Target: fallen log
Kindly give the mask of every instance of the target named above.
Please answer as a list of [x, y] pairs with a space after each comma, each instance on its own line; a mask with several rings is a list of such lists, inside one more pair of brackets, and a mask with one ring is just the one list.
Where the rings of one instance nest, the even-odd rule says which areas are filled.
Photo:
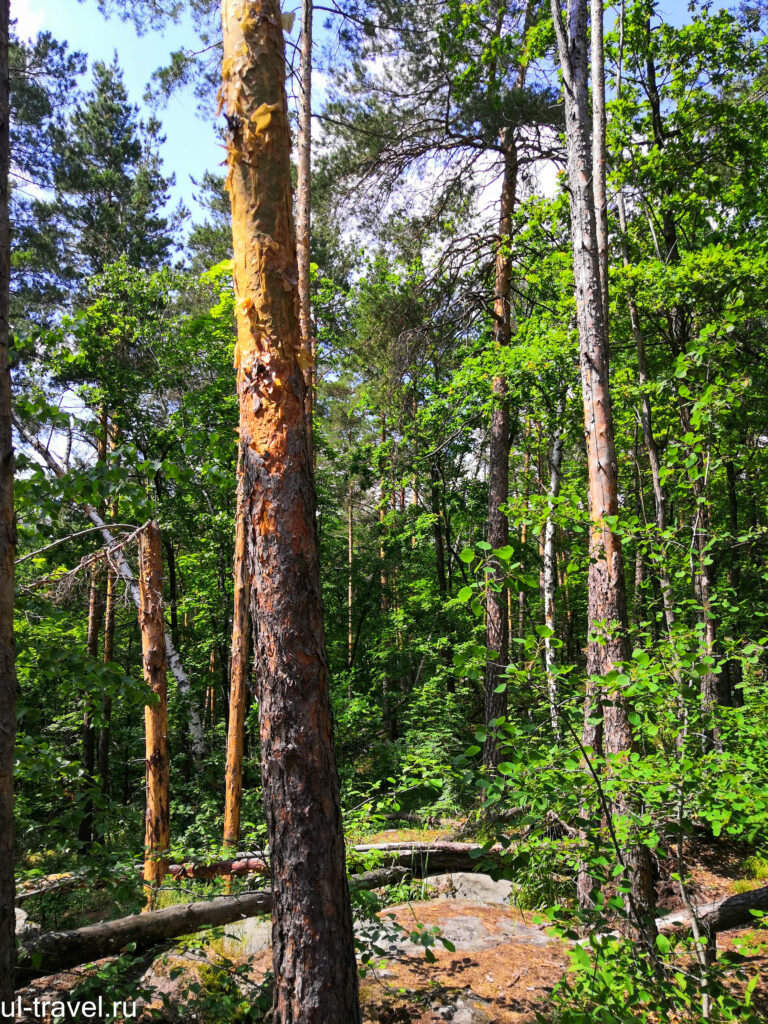
[[503, 848], [498, 843], [487, 850], [482, 844], [445, 841], [434, 842], [361, 844], [351, 848], [350, 852], [362, 856], [371, 853], [381, 853], [383, 862], [393, 866], [407, 867], [416, 877], [453, 871], [473, 872], [489, 861], [499, 863]]
[[[87, 926], [75, 930], [46, 933], [20, 945], [15, 987], [20, 987], [34, 977], [60, 972], [76, 966], [118, 954], [130, 944], [137, 953], [174, 938], [194, 933], [205, 928], [225, 925], [250, 917], [270, 913], [272, 909], [272, 893], [264, 890], [175, 906]], [[395, 866], [363, 873], [350, 881], [351, 890], [373, 889], [402, 880], [409, 874], [407, 869]]]
[[170, 907], [157, 911], [134, 915], [69, 931], [47, 933], [30, 942], [20, 945], [16, 984], [38, 975], [53, 973], [116, 954], [130, 944], [140, 951], [175, 937], [193, 933], [203, 928], [228, 924], [241, 919], [271, 912], [273, 895], [266, 890]]
[[[496, 862], [503, 851], [499, 844], [479, 855], [484, 848], [481, 844], [437, 840], [430, 842], [394, 842], [357, 845], [349, 848], [348, 854], [364, 855], [377, 850], [389, 866], [406, 868], [417, 877], [449, 871], [475, 871], [485, 857]], [[169, 865], [168, 872], [175, 880], [190, 879], [209, 880], [222, 875], [241, 877], [249, 875], [268, 875], [269, 869], [262, 856], [249, 852], [236, 853], [234, 858], [209, 863], [197, 862], [174, 863]], [[42, 884], [32, 889], [20, 889], [15, 896], [18, 905], [34, 896], [73, 890], [85, 886], [102, 887], [107, 883], [103, 880], [95, 881], [82, 874], [69, 874], [41, 879]], [[143, 872], [143, 865], [135, 865], [136, 872]]]
[[[756, 919], [750, 911], [754, 910], [768, 912], [768, 886], [762, 888], [739, 894], [706, 904], [701, 904], [693, 908], [696, 920], [702, 931], [712, 934], [755, 923]], [[688, 910], [683, 908], [657, 920], [656, 925], [659, 933], [666, 934], [689, 931], [693, 928], [693, 914]]]

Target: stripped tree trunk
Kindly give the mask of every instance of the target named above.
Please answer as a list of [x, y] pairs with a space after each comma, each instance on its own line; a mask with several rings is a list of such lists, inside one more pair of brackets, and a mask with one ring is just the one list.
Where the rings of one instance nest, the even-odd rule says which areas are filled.
[[225, 777], [224, 845], [234, 847], [239, 840], [241, 813], [243, 750], [249, 657], [249, 636], [248, 581], [245, 545], [246, 529], [241, 455], [239, 468], [234, 561], [234, 603], [231, 657], [231, 675], [229, 705], [229, 717]]
[[[591, 680], [604, 675], [629, 659], [625, 579], [620, 537], [612, 531], [610, 518], [618, 515], [617, 466], [608, 367], [607, 299], [604, 293], [593, 181], [605, 175], [605, 135], [591, 147], [592, 129], [588, 72], [587, 0], [571, 0], [566, 25], [558, 0], [550, 0], [563, 78], [573, 255], [582, 392], [587, 452], [591, 522], [588, 597], [589, 634], [587, 668]], [[631, 893], [633, 916], [638, 927], [652, 932], [652, 912], [655, 901], [648, 849], [630, 844], [623, 851]], [[606, 695], [603, 716], [605, 753], [609, 755], [627, 755], [635, 745], [626, 702], [619, 692]], [[594, 691], [585, 702], [584, 744], [597, 750], [600, 735], [590, 720], [600, 716]], [[593, 77], [593, 94], [597, 93], [596, 111], [604, 101], [604, 80]], [[589, 900], [589, 880], [582, 874], [579, 885], [582, 902]], [[622, 797], [614, 807], [620, 815], [630, 810]], [[597, 118], [594, 125], [598, 134], [602, 131]]]
[[[501, 562], [497, 567], [496, 582], [502, 585], [499, 591], [489, 591], [486, 620], [488, 657], [485, 679], [484, 704], [486, 732], [482, 760], [486, 767], [494, 768], [499, 762], [498, 744], [492, 723], [505, 715], [507, 706], [506, 692], [496, 692], [507, 666], [509, 651], [508, 618], [509, 589], [503, 585], [503, 566]], [[491, 414], [488, 491], [488, 542], [494, 550], [509, 544], [509, 524], [507, 515], [499, 508], [509, 500], [509, 399], [506, 379], [500, 375], [493, 380], [494, 407]], [[518, 166], [516, 143], [510, 132], [506, 128], [501, 135], [504, 148], [504, 173], [500, 203], [500, 214], [494, 290], [494, 341], [501, 346], [508, 346], [511, 338], [511, 305], [510, 300], [511, 268], [509, 245], [516, 193]]]
[[145, 828], [145, 856], [144, 879], [147, 885], [156, 887], [167, 872], [167, 855], [170, 845], [168, 718], [167, 713], [167, 675], [162, 588], [162, 554], [160, 533], [156, 523], [148, 522], [139, 538], [139, 584], [140, 596], [139, 619], [142, 642], [142, 657], [144, 678], [155, 698], [145, 709], [146, 793]]
[[315, 490], [305, 420], [305, 371], [312, 357], [301, 344], [290, 168], [290, 134], [285, 88], [285, 54], [278, 0], [222, 0], [224, 56], [222, 97], [228, 120], [228, 186], [232, 208], [235, 288], [238, 334], [235, 355], [241, 415], [247, 555], [259, 701], [263, 798], [267, 824], [274, 899], [273, 918], [274, 1024], [357, 1024], [360, 1020], [357, 974], [334, 748], [315, 523]]
[[544, 638], [544, 656], [547, 679], [548, 696], [553, 734], [558, 743], [562, 740], [558, 711], [559, 697], [555, 649], [553, 642], [555, 631], [555, 597], [557, 582], [557, 572], [555, 542], [555, 508], [561, 485], [561, 471], [564, 437], [565, 391], [558, 398], [556, 413], [556, 424], [551, 457], [548, 499], [548, 514], [544, 531], [543, 554], [543, 591], [545, 624], [551, 632]]
[[9, 34], [9, 0], [0, 0], [0, 1002], [11, 1003], [14, 987], [15, 939], [14, 884], [14, 859], [13, 774], [16, 725], [16, 686], [14, 635], [13, 627], [16, 531], [14, 507], [14, 462], [11, 417], [11, 383], [9, 363], [9, 308], [10, 240], [8, 197], [9, 151], [9, 83], [8, 56]]

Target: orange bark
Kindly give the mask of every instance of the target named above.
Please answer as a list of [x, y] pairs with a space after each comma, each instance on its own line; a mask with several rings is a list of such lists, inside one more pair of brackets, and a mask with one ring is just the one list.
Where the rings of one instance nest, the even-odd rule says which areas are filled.
[[222, 0], [224, 56], [222, 96], [228, 123], [228, 186], [232, 208], [234, 265], [238, 335], [235, 356], [240, 401], [248, 571], [259, 706], [263, 797], [268, 830], [274, 901], [273, 914], [274, 1024], [317, 1024], [334, 1021], [356, 1024], [360, 1021], [358, 985], [335, 760], [316, 535], [314, 479], [305, 419], [306, 371], [312, 356], [301, 342], [290, 167], [290, 134], [285, 88], [285, 49], [278, 0]]
[[247, 691], [249, 643], [248, 582], [245, 542], [245, 518], [242, 469], [239, 476], [234, 560], [234, 601], [228, 731], [225, 776], [225, 805], [223, 841], [225, 846], [234, 847], [239, 840], [241, 814], [243, 746]]
[[147, 884], [157, 886], [167, 872], [167, 854], [170, 843], [169, 792], [169, 757], [167, 703], [167, 670], [162, 593], [162, 562], [160, 533], [156, 523], [149, 522], [144, 529], [139, 539], [139, 582], [140, 596], [139, 619], [142, 642], [142, 655], [144, 678], [156, 698], [145, 709], [146, 800], [145, 823], [145, 858], [144, 879]]

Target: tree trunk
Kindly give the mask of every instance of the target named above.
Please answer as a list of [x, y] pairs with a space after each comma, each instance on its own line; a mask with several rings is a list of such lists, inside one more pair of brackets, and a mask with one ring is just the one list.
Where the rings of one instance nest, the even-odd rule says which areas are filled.
[[144, 880], [147, 885], [156, 887], [167, 872], [167, 855], [170, 844], [168, 720], [167, 715], [167, 667], [165, 646], [162, 586], [162, 553], [160, 532], [156, 524], [151, 522], [146, 525], [139, 538], [139, 580], [140, 598], [139, 619], [142, 641], [142, 657], [144, 678], [155, 698], [152, 704], [145, 706], [146, 793], [145, 830], [145, 857]]
[[[491, 724], [506, 714], [507, 702], [506, 692], [496, 692], [507, 666], [509, 652], [508, 621], [508, 588], [503, 585], [499, 591], [489, 590], [486, 624], [488, 656], [485, 679], [484, 701], [485, 723], [487, 732], [483, 751], [483, 765], [493, 769], [499, 762], [498, 742]], [[493, 380], [494, 406], [491, 414], [488, 491], [488, 542], [494, 550], [509, 544], [509, 518], [499, 509], [509, 498], [509, 401], [506, 379], [500, 376]], [[516, 144], [506, 128], [501, 135], [504, 148], [504, 173], [500, 203], [500, 214], [494, 288], [494, 342], [504, 347], [508, 346], [511, 338], [511, 305], [510, 301], [511, 263], [508, 251], [516, 193], [518, 165]], [[503, 583], [504, 566], [499, 563], [494, 582]]]
[[441, 514], [439, 474], [435, 456], [429, 461], [430, 475], [430, 489], [431, 509], [433, 520], [433, 534], [435, 549], [435, 561], [439, 593], [443, 596], [447, 595], [447, 583], [445, 567], [445, 548], [443, 534], [443, 518]]
[[[574, 0], [569, 6], [569, 21], [565, 24], [558, 0], [550, 0], [563, 77], [572, 239], [580, 363], [588, 468], [591, 528], [588, 585], [588, 619], [589, 633], [587, 670], [591, 679], [602, 676], [629, 659], [625, 580], [620, 537], [612, 531], [609, 517], [618, 516], [617, 466], [608, 367], [607, 303], [603, 294], [593, 178], [605, 175], [604, 135], [591, 150], [587, 40], [587, 0]], [[652, 932], [652, 912], [655, 901], [648, 849], [630, 844], [624, 851], [633, 906], [633, 916], [639, 928]], [[605, 754], [626, 754], [635, 746], [626, 703], [620, 692], [607, 696], [603, 712]], [[592, 692], [585, 703], [584, 745], [598, 749], [599, 733], [589, 720], [599, 716], [596, 693]], [[593, 77], [593, 92], [598, 94], [595, 110], [604, 102], [604, 80]], [[580, 880], [580, 897], [588, 897], [590, 887], [583, 876]], [[614, 806], [618, 813], [627, 812], [626, 798], [620, 798]]]
[[559, 495], [561, 483], [561, 469], [564, 437], [565, 391], [558, 398], [556, 414], [556, 424], [551, 457], [548, 502], [548, 514], [544, 531], [543, 554], [543, 596], [545, 624], [551, 632], [544, 640], [544, 654], [551, 722], [554, 737], [559, 744], [562, 739], [558, 710], [559, 698], [555, 648], [552, 642], [555, 634], [555, 597], [557, 582], [557, 573], [555, 543], [555, 524], [554, 517], [556, 502]]
[[[92, 794], [96, 764], [96, 735], [94, 723], [94, 707], [95, 701], [93, 692], [85, 693], [82, 732], [82, 750], [85, 781], [88, 791], [78, 829], [78, 838], [81, 846], [88, 847], [94, 840], [93, 822], [93, 805]], [[105, 613], [105, 595], [102, 585], [100, 565], [92, 565], [90, 577], [86, 654], [93, 663], [98, 656], [99, 637]], [[97, 445], [97, 462], [106, 464], [109, 423], [107, 408], [102, 404], [99, 417], [99, 429]], [[102, 516], [106, 514], [106, 507], [103, 502], [98, 510]]]
[[315, 378], [315, 344], [311, 313], [310, 257], [311, 203], [311, 107], [313, 4], [312, 0], [302, 0], [300, 56], [298, 100], [298, 147], [296, 215], [296, 239], [299, 303], [299, 319], [302, 347], [308, 359], [304, 372], [306, 388], [305, 397], [305, 413], [310, 451], [314, 462], [314, 446], [312, 432]]
[[354, 525], [352, 491], [351, 480], [348, 486], [347, 503], [347, 553], [348, 557], [347, 576], [347, 668], [351, 670], [354, 653]]
[[234, 606], [231, 657], [231, 677], [229, 701], [229, 716], [225, 776], [225, 804], [223, 841], [225, 846], [233, 847], [238, 841], [240, 833], [244, 728], [246, 707], [249, 658], [249, 643], [248, 582], [245, 546], [246, 528], [244, 502], [244, 484], [241, 455], [239, 467], [234, 562]]
[[[101, 722], [98, 739], [97, 761], [102, 793], [107, 794], [109, 787], [109, 763], [110, 729], [112, 706], [112, 698], [106, 694], [102, 697]], [[111, 566], [107, 570], [104, 629], [103, 663], [110, 663], [114, 661], [114, 639], [117, 577]]]
[[11, 383], [9, 361], [9, 318], [10, 237], [8, 204], [9, 144], [9, 81], [8, 58], [9, 32], [9, 0], [0, 0], [0, 1002], [10, 1002], [14, 987], [15, 941], [13, 775], [16, 722], [16, 680], [13, 624], [16, 532], [14, 505], [14, 462], [11, 417]]
[[278, 0], [255, 0], [245, 8], [239, 0], [222, 0], [224, 51], [222, 92], [229, 128], [227, 185], [232, 203], [234, 266], [238, 335], [235, 354], [240, 401], [249, 580], [259, 703], [263, 794], [275, 899], [273, 912], [274, 1024], [356, 1023], [360, 1021], [357, 974], [334, 749], [315, 522], [315, 491], [304, 413], [306, 355], [300, 340], [295, 240], [292, 216], [289, 125], [285, 89], [285, 54]]
[[[96, 736], [94, 722], [94, 694], [88, 691], [85, 695], [82, 729], [82, 753], [85, 782], [89, 792], [84, 805], [83, 814], [78, 827], [78, 839], [81, 845], [86, 847], [93, 842], [93, 802], [91, 794], [93, 788], [96, 757]], [[91, 567], [89, 591], [89, 603], [86, 645], [86, 655], [94, 662], [98, 656], [99, 638], [105, 613], [105, 596], [102, 588], [101, 568], [98, 564]]]

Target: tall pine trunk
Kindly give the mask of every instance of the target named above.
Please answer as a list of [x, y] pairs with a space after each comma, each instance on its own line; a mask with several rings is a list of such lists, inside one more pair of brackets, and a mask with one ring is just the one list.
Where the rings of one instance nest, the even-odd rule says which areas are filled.
[[8, 58], [9, 32], [9, 0], [0, 0], [0, 1002], [11, 1003], [14, 989], [15, 939], [14, 825], [13, 775], [16, 722], [16, 680], [13, 624], [16, 532], [14, 508], [14, 463], [11, 418], [11, 384], [9, 362], [9, 307], [10, 241], [8, 195], [9, 151], [9, 81]]
[[165, 640], [162, 585], [162, 553], [160, 532], [155, 522], [149, 522], [139, 538], [139, 585], [140, 597], [139, 616], [142, 644], [142, 658], [144, 679], [154, 695], [154, 701], [145, 707], [145, 760], [146, 784], [144, 881], [147, 885], [155, 888], [167, 872], [167, 854], [170, 846], [169, 757], [167, 701], [167, 666]]
[[[592, 124], [588, 72], [587, 0], [571, 0], [566, 24], [557, 0], [550, 0], [563, 78], [572, 240], [581, 379], [587, 454], [591, 526], [588, 584], [588, 620], [589, 632], [587, 670], [590, 678], [600, 678], [629, 659], [625, 579], [620, 537], [611, 530], [611, 517], [618, 516], [618, 483], [608, 366], [607, 281], [595, 207], [605, 175], [604, 135], [600, 119], [604, 98], [602, 77], [593, 78], [593, 91], [596, 95], [594, 133], [603, 136], [592, 145]], [[648, 849], [630, 843], [622, 850], [630, 886], [635, 924], [652, 931], [651, 916], [655, 901]], [[635, 746], [627, 705], [621, 693], [613, 692], [602, 697], [603, 741], [606, 755], [628, 754]], [[586, 698], [584, 744], [597, 748], [600, 734], [591, 722], [600, 716], [598, 687], [593, 685]], [[620, 814], [629, 813], [627, 798], [618, 797], [614, 809]], [[593, 13], [593, 36], [602, 17], [602, 5]], [[583, 901], [588, 884], [583, 874], [580, 880], [580, 895]]]
[[278, 0], [256, 0], [246, 6], [237, 0], [222, 0], [224, 49], [222, 94], [228, 121], [228, 187], [232, 206], [234, 265], [238, 335], [235, 358], [241, 411], [240, 434], [244, 455], [244, 497], [247, 529], [246, 544], [259, 702], [263, 796], [268, 831], [273, 893], [274, 1024], [357, 1024], [360, 1020], [357, 974], [335, 758], [316, 537], [314, 480], [305, 419], [306, 369], [312, 358], [301, 343], [290, 167], [290, 135], [285, 88], [285, 53]]
[[240, 837], [244, 730], [246, 706], [249, 657], [249, 599], [247, 565], [245, 546], [246, 532], [244, 501], [244, 488], [241, 457], [239, 468], [234, 561], [234, 604], [231, 655], [229, 715], [225, 775], [225, 805], [223, 841], [225, 846], [235, 847]]

